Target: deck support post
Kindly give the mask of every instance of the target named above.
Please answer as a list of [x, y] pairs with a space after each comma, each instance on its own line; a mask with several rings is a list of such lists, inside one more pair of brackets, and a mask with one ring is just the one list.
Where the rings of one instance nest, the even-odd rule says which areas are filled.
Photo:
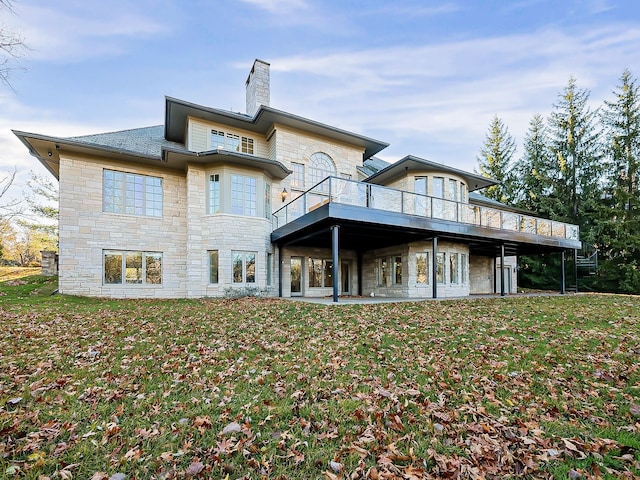
[[438, 242], [438, 237], [434, 235], [432, 242], [432, 256], [433, 260], [432, 262], [433, 266], [432, 268], [432, 272], [433, 298], [436, 299], [437, 297], [437, 264]]
[[504, 244], [501, 244], [500, 256], [501, 260], [500, 265], [500, 294], [501, 296], [505, 296], [505, 288], [504, 267], [504, 261], [505, 253]]
[[[578, 249], [574, 249], [574, 268], [575, 288], [575, 293], [578, 293], [578, 265], [577, 267], [578, 259]], [[596, 268], [597, 270], [597, 265]]]
[[566, 286], [565, 265], [565, 252], [563, 249], [561, 252], [561, 279], [560, 292], [563, 296], [566, 292]]
[[362, 270], [363, 262], [363, 255], [361, 250], [358, 250], [357, 253], [357, 295], [362, 297], [363, 293]]
[[339, 263], [339, 226], [334, 224], [331, 228], [332, 232], [332, 259], [333, 263], [332, 267], [333, 271], [332, 273], [333, 277], [333, 302], [338, 302], [338, 289], [339, 285], [338, 281]]
[[279, 243], [278, 246], [278, 266], [279, 264], [278, 273], [278, 281], [279, 297], [282, 298], [283, 296], [283, 273], [284, 261], [282, 257], [282, 247]]

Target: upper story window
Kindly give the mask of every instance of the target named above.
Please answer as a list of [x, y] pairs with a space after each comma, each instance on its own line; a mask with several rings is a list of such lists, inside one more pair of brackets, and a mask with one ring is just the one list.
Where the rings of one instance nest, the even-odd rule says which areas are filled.
[[161, 217], [163, 205], [162, 180], [160, 177], [155, 177], [109, 170], [103, 170], [103, 212], [144, 216]]
[[221, 149], [229, 151], [233, 151], [250, 154], [254, 155], [254, 140], [250, 138], [230, 133], [225, 133], [224, 131], [212, 129], [211, 132], [211, 149]]
[[336, 175], [336, 169], [335, 164], [328, 154], [321, 152], [316, 152], [310, 156], [310, 177], [311, 183], [315, 185], [327, 177]]
[[458, 201], [458, 192], [457, 181], [453, 179], [449, 179], [448, 185], [449, 189], [448, 196], [449, 200]]
[[257, 216], [257, 182], [255, 177], [233, 174], [231, 177], [231, 207], [232, 205], [231, 213], [236, 214], [250, 216]]
[[304, 170], [305, 166], [302, 164], [296, 163], [292, 163], [292, 169], [291, 188], [297, 189], [304, 190], [305, 180], [305, 174]]
[[221, 204], [220, 199], [221, 194], [220, 185], [220, 174], [211, 174], [209, 177], [209, 198], [208, 213], [213, 214], [220, 213]]
[[427, 195], [427, 177], [415, 177], [414, 180], [414, 192], [417, 194], [423, 195]]
[[466, 184], [462, 183], [460, 183], [460, 202], [467, 202], [468, 190]]
[[432, 184], [433, 187], [431, 196], [438, 198], [444, 198], [444, 178], [442, 177], [433, 177]]

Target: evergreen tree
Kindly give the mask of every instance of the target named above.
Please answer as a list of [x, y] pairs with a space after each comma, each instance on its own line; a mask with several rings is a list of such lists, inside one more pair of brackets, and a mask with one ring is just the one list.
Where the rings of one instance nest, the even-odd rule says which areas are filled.
[[[557, 173], [551, 152], [549, 148], [549, 140], [544, 118], [537, 113], [531, 120], [523, 144], [523, 157], [514, 165], [513, 185], [516, 192], [515, 205], [521, 208], [532, 211], [537, 215], [549, 218], [555, 217], [561, 209], [558, 198], [553, 195], [553, 190], [557, 180]], [[520, 286], [527, 288], [555, 288], [560, 272], [560, 264], [555, 255], [543, 254], [532, 256], [518, 256]]]
[[597, 244], [601, 257], [600, 271], [598, 277], [600, 289], [632, 293], [640, 293], [640, 187], [639, 183], [640, 165], [640, 88], [629, 70], [625, 70], [620, 79], [621, 83], [613, 93], [615, 100], [606, 102], [602, 117], [606, 132], [608, 161], [605, 179], [605, 192], [596, 229]]
[[514, 194], [512, 185], [513, 183], [510, 172], [512, 159], [516, 149], [515, 142], [508, 129], [499, 118], [496, 114], [491, 123], [478, 159], [479, 169], [480, 174], [486, 177], [493, 178], [497, 180], [499, 184], [487, 188], [483, 193], [485, 196], [504, 203], [509, 203], [513, 200]]
[[553, 186], [556, 182], [557, 172], [548, 146], [549, 140], [544, 119], [541, 115], [537, 114], [530, 121], [529, 128], [525, 136], [523, 146], [523, 157], [514, 165], [514, 188], [517, 193], [515, 200], [516, 206], [535, 212], [548, 217], [555, 216], [559, 210], [558, 199], [552, 196]]
[[553, 213], [554, 219], [566, 221], [580, 225], [581, 236], [589, 241], [594, 212], [601, 197], [600, 181], [602, 152], [600, 134], [597, 121], [597, 111], [591, 111], [587, 103], [589, 99], [589, 91], [577, 88], [575, 79], [571, 77], [566, 88], [559, 96], [560, 100], [555, 106], [549, 120], [550, 145], [555, 164], [551, 196], [556, 199], [559, 210]]

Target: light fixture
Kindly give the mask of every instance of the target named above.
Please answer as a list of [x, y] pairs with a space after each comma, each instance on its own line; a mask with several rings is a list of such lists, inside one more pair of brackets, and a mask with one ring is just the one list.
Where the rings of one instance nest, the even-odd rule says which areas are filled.
[[285, 202], [288, 196], [288, 192], [286, 188], [285, 187], [281, 193], [281, 199], [283, 203]]
[[48, 156], [51, 157], [52, 157], [52, 152], [50, 151], [48, 151]]

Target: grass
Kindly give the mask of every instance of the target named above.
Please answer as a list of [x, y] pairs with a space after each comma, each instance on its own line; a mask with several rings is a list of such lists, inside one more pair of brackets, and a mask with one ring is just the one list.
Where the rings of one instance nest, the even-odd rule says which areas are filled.
[[5, 333], [0, 341], [0, 477], [37, 479], [56, 478], [108, 479], [119, 472], [128, 478], [436, 478], [445, 476], [465, 478], [566, 478], [572, 469], [586, 478], [640, 476], [640, 421], [636, 409], [640, 401], [640, 297], [599, 295], [527, 297], [394, 304], [323, 306], [274, 299], [204, 300], [105, 300], [53, 295], [56, 279], [30, 276], [0, 284], [0, 319]]

